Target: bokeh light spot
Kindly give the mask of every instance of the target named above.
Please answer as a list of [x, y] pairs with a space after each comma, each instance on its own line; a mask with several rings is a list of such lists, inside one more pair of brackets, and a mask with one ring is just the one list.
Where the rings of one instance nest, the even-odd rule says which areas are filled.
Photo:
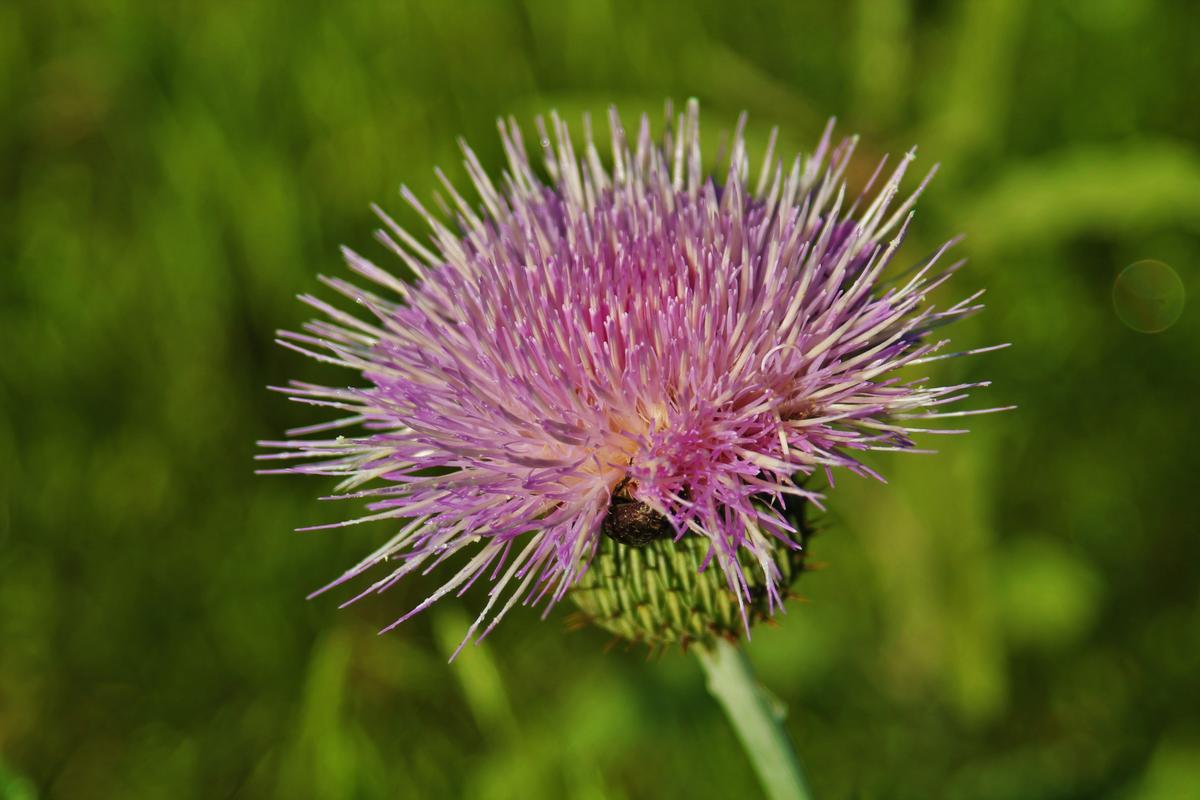
[[1177, 273], [1167, 264], [1154, 260], [1142, 260], [1133, 263], [1124, 268], [1115, 280], [1113, 288], [1113, 303], [1116, 314], [1129, 328], [1144, 333], [1156, 333], [1164, 331], [1178, 320], [1182, 312], [1185, 299], [1184, 285]]

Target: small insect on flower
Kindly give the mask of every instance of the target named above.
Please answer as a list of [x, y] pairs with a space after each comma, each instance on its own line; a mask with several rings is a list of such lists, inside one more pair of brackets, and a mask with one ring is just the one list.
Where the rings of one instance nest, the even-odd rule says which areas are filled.
[[299, 402], [337, 409], [342, 416], [261, 444], [276, 451], [261, 457], [312, 460], [278, 471], [338, 476], [340, 497], [364, 499], [370, 514], [354, 521], [395, 520], [400, 530], [326, 590], [385, 564], [382, 574], [352, 600], [455, 559], [444, 585], [389, 627], [485, 576], [492, 582], [485, 605], [463, 641], [486, 634], [517, 602], [554, 604], [571, 593], [590, 619], [626, 638], [657, 642], [734, 636], [777, 608], [804, 561], [805, 507], [821, 500], [804, 479], [837, 468], [874, 476], [856, 455], [869, 450], [914, 449], [913, 420], [983, 412], [943, 410], [978, 384], [934, 386], [898, 370], [949, 356], [930, 332], [979, 308], [976, 295], [941, 309], [926, 298], [963, 262], [943, 265], [950, 241], [904, 274], [882, 278], [908, 228], [914, 204], [932, 173], [905, 199], [898, 192], [912, 152], [885, 177], [885, 158], [856, 200], [848, 197], [843, 179], [857, 140], [831, 141], [832, 122], [812, 153], [785, 163], [774, 155], [774, 132], [753, 183], [740, 120], [723, 176], [702, 169], [698, 107], [693, 100], [657, 143], [644, 116], [632, 145], [615, 109], [610, 112], [611, 154], [605, 164], [586, 118], [581, 156], [558, 115], [538, 122], [544, 174], [532, 165], [514, 120], [499, 123], [508, 169], [494, 182], [470, 148], [462, 146], [477, 201], [465, 199], [439, 171], [446, 195], [432, 214], [405, 188], [401, 193], [430, 227], [431, 238], [417, 238], [375, 207], [383, 225], [377, 237], [413, 276], [407, 281], [345, 249], [348, 266], [375, 287], [369, 291], [333, 277], [322, 280], [366, 310], [355, 316], [310, 295], [301, 298], [326, 316], [280, 338], [280, 344], [362, 375], [359, 389], [294, 382], [282, 390]]

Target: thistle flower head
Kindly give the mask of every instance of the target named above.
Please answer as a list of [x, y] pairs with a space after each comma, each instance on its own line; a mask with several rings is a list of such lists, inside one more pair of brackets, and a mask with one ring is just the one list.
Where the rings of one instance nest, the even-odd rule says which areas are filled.
[[[769, 147], [753, 180], [740, 123], [731, 141], [727, 171], [715, 176], [703, 172], [697, 106], [692, 102], [657, 143], [644, 116], [632, 142], [615, 110], [610, 113], [611, 154], [603, 161], [587, 120], [580, 154], [559, 117], [538, 124], [544, 174], [533, 167], [515, 121], [499, 123], [508, 169], [495, 181], [464, 144], [465, 164], [478, 199], [468, 201], [442, 176], [441, 214], [430, 213], [407, 189], [401, 193], [430, 226], [431, 238], [411, 235], [380, 210], [379, 239], [413, 275], [408, 282], [346, 249], [346, 261], [372, 288], [326, 278], [328, 286], [359, 303], [367, 314], [352, 315], [313, 297], [302, 298], [325, 315], [301, 333], [282, 333], [281, 344], [362, 374], [358, 389], [292, 383], [284, 390], [298, 401], [338, 409], [340, 417], [264, 444], [279, 451], [264, 457], [308, 459], [283, 471], [339, 476], [340, 496], [365, 499], [370, 519], [398, 520], [399, 532], [330, 586], [380, 567], [383, 573], [358, 596], [384, 590], [415, 570], [445, 570], [445, 584], [394, 624], [486, 576], [492, 586], [468, 637], [485, 634], [517, 601], [557, 603], [593, 568], [584, 590], [596, 590], [598, 552], [610, 578], [630, 563], [686, 564], [743, 624], [779, 607], [806, 535], [796, 508], [822, 499], [803, 480], [819, 469], [875, 474], [858, 459], [865, 450], [914, 449], [912, 420], [941, 416], [970, 386], [934, 386], [900, 369], [944, 357], [930, 331], [976, 309], [973, 298], [939, 309], [926, 298], [959, 264], [943, 264], [950, 242], [897, 278], [882, 278], [905, 234], [920, 187], [906, 198], [898, 192], [912, 152], [887, 174], [883, 163], [858, 197], [848, 195], [843, 180], [856, 140], [833, 144], [829, 127], [812, 153], [783, 163]], [[686, 607], [682, 636], [705, 630], [705, 614], [723, 619], [714, 629], [727, 635], [729, 614], [697, 600]], [[635, 639], [658, 623], [629, 629], [604, 616], [610, 628]], [[581, 595], [583, 607], [601, 618], [600, 606]], [[667, 577], [662, 585], [674, 591], [687, 580]], [[613, 551], [650, 545], [643, 556]]]

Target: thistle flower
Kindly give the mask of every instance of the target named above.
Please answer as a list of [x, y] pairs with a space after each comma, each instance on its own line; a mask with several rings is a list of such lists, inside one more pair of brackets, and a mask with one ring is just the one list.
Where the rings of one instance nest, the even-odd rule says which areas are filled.
[[347, 249], [348, 267], [376, 286], [370, 291], [332, 277], [323, 281], [370, 312], [364, 320], [308, 295], [301, 298], [327, 317], [281, 336], [280, 344], [362, 374], [361, 388], [337, 388], [294, 382], [282, 390], [299, 402], [338, 409], [343, 416], [261, 444], [279, 451], [262, 457], [314, 459], [279, 471], [338, 476], [340, 497], [366, 499], [369, 515], [339, 525], [376, 520], [401, 520], [400, 531], [326, 589], [385, 564], [384, 573], [353, 599], [384, 590], [415, 570], [447, 569], [445, 584], [388, 628], [487, 575], [487, 601], [463, 642], [485, 634], [518, 602], [555, 604], [577, 586], [580, 605], [597, 621], [629, 638], [728, 636], [780, 607], [789, 582], [802, 565], [805, 505], [822, 502], [804, 478], [838, 468], [873, 477], [862, 452], [915, 449], [913, 421], [981, 412], [943, 410], [977, 384], [934, 386], [898, 371], [947, 356], [931, 331], [978, 308], [975, 296], [939, 310], [926, 299], [962, 262], [942, 265], [952, 241], [889, 282], [882, 277], [904, 237], [926, 178], [907, 199], [898, 194], [912, 151], [881, 182], [886, 158], [857, 199], [848, 199], [843, 179], [857, 140], [832, 143], [832, 122], [812, 154], [786, 163], [774, 156], [774, 133], [753, 183], [740, 120], [722, 177], [703, 172], [697, 105], [693, 101], [656, 144], [645, 116], [631, 146], [616, 110], [610, 111], [611, 157], [606, 167], [587, 121], [580, 156], [558, 115], [537, 122], [546, 180], [533, 168], [514, 120], [499, 122], [508, 169], [494, 182], [469, 147], [462, 148], [478, 202], [466, 200], [442, 174], [441, 215], [429, 212], [406, 188], [401, 193], [431, 228], [431, 244], [407, 232], [381, 210], [378, 238], [413, 274], [409, 283]]

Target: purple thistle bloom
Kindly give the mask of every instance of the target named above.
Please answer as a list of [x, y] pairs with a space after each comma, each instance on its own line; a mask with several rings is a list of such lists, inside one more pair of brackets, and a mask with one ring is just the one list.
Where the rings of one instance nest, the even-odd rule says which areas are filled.
[[[410, 572], [432, 570], [462, 551], [465, 555], [443, 586], [390, 627], [486, 575], [492, 583], [487, 602], [465, 638], [485, 635], [517, 601], [561, 600], [588, 567], [615, 503], [633, 504], [672, 536], [709, 539], [704, 569], [715, 563], [740, 604], [750, 599], [744, 557], [763, 571], [772, 609], [781, 602], [773, 548], [801, 546], [782, 504], [790, 496], [820, 504], [804, 477], [836, 467], [875, 476], [856, 456], [867, 450], [913, 450], [913, 421], [983, 412], [943, 410], [981, 383], [939, 387], [896, 374], [900, 369], [948, 357], [929, 331], [978, 309], [976, 295], [940, 310], [926, 299], [962, 262], [942, 266], [950, 241], [910, 271], [887, 281], [880, 278], [905, 236], [915, 200], [931, 175], [905, 200], [897, 194], [911, 151], [871, 195], [883, 161], [858, 199], [848, 200], [843, 180], [856, 140], [831, 145], [832, 122], [813, 153], [786, 164], [774, 157], [774, 134], [754, 183], [739, 121], [723, 183], [702, 172], [697, 105], [693, 101], [658, 145], [644, 116], [632, 148], [615, 110], [610, 113], [611, 169], [603, 166], [587, 120], [584, 152], [577, 156], [563, 121], [538, 122], [547, 183], [531, 166], [515, 121], [499, 123], [508, 169], [496, 183], [464, 144], [465, 163], [482, 205], [475, 208], [438, 172], [452, 204], [439, 203], [452, 228], [401, 189], [433, 231], [429, 247], [375, 208], [385, 227], [377, 236], [416, 276], [409, 284], [347, 249], [350, 268], [379, 287], [372, 293], [335, 278], [324, 281], [371, 312], [366, 321], [306, 295], [303, 299], [328, 317], [280, 337], [283, 345], [363, 374], [363, 388], [333, 388], [294, 382], [284, 389], [294, 400], [341, 410], [342, 418], [288, 433], [297, 438], [261, 443], [281, 451], [261, 457], [315, 459], [280, 471], [339, 476], [339, 497], [366, 498], [371, 515], [344, 524], [381, 519], [404, 520], [400, 531], [326, 590], [387, 561], [390, 570], [358, 596], [385, 590]], [[355, 427], [361, 432], [343, 437], [325, 432]]]

